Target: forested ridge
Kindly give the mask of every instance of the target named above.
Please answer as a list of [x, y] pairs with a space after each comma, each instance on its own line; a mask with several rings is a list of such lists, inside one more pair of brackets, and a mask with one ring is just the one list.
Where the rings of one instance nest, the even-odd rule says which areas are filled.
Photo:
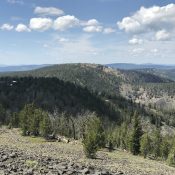
[[173, 81], [165, 78], [163, 78], [152, 74], [131, 70], [133, 71], [127, 70], [114, 70], [111, 68], [106, 66], [93, 64], [63, 64], [61, 65], [55, 65], [42, 68], [36, 70], [19, 72], [5, 73], [1, 73], [0, 76], [9, 76], [28, 77], [26, 76], [33, 77], [50, 77], [50, 78], [54, 77], [67, 82], [71, 82], [80, 86], [88, 88], [90, 90], [95, 91], [99, 93], [106, 92], [104, 93], [115, 95], [120, 93], [120, 87], [122, 83], [138, 84], [143, 83], [164, 83], [171, 82]]
[[105, 116], [110, 119], [115, 121], [120, 120], [120, 112], [102, 99], [98, 96], [93, 93], [91, 93], [88, 89], [80, 87], [74, 84], [60, 80], [56, 78], [39, 78], [27, 77], [19, 78], [5, 77], [0, 79], [0, 97], [1, 105], [7, 110], [13, 112], [18, 112], [27, 104], [33, 103], [37, 106], [41, 108], [46, 111], [53, 113], [55, 110], [60, 113], [64, 113], [75, 116], [79, 113], [84, 113], [87, 111], [96, 112], [100, 116]]

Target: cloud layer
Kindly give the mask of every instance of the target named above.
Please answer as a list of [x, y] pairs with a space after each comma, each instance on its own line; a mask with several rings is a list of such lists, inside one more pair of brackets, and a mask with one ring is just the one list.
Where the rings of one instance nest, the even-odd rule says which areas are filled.
[[[43, 32], [52, 29], [56, 31], [64, 31], [71, 28], [77, 27], [82, 28], [82, 31], [88, 33], [102, 33], [107, 34], [114, 33], [115, 31], [116, 30], [110, 27], [106, 27], [96, 19], [95, 18], [87, 20], [87, 21], [79, 19], [73, 15], [65, 15], [64, 11], [62, 9], [55, 7], [46, 7], [36, 6], [33, 11], [33, 13], [37, 16], [32, 18], [31, 18], [28, 23], [29, 24], [24, 24], [22, 23], [16, 24], [16, 28], [15, 26], [8, 23], [3, 24], [0, 29], [3, 30], [9, 31], [13, 30], [19, 32], [29, 32], [34, 31]], [[7, 0], [8, 3], [15, 4], [22, 4], [25, 2], [22, 0]]]
[[3, 24], [0, 28], [2, 30], [10, 31], [13, 30], [14, 26], [7, 23]]
[[156, 40], [166, 40], [171, 38], [171, 35], [174, 35], [175, 27], [175, 4], [168, 4], [168, 5], [160, 7], [158, 6], [154, 6], [149, 8], [141, 7], [140, 10], [139, 10], [132, 15], [133, 16], [124, 17], [121, 21], [117, 22], [119, 29], [123, 30], [128, 33], [133, 34], [142, 34], [153, 33]]
[[59, 16], [64, 14], [64, 11], [58, 8], [52, 7], [43, 7], [37, 6], [34, 11], [35, 14], [42, 16]]

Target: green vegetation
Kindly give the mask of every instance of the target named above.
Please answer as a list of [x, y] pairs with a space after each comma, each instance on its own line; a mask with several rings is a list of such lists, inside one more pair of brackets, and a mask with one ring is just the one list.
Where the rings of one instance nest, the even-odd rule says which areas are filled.
[[141, 155], [143, 155], [145, 159], [150, 152], [151, 146], [151, 144], [150, 146], [151, 140], [148, 134], [149, 133], [144, 133], [146, 134], [143, 134], [140, 142], [140, 149]]
[[131, 134], [130, 145], [130, 149], [133, 154], [134, 155], [138, 155], [140, 152], [140, 143], [141, 137], [143, 133], [142, 128], [140, 122], [140, 120], [137, 114], [135, 112], [134, 116], [133, 131], [132, 136]]
[[38, 162], [34, 160], [26, 160], [26, 165], [31, 168], [36, 168], [38, 164]]
[[153, 74], [157, 76], [161, 76], [161, 77], [170, 79], [174, 81], [175, 81], [175, 68], [173, 67], [169, 68], [165, 69], [167, 68], [162, 69], [164, 68], [160, 69], [154, 69], [156, 68], [152, 69], [140, 69], [138, 70], [146, 73], [148, 73]]
[[[167, 161], [170, 165], [174, 166], [174, 161], [173, 157], [174, 153], [174, 138], [173, 134], [165, 134], [161, 128], [165, 127], [174, 130], [175, 122], [174, 118], [175, 112], [169, 109], [165, 110], [156, 103], [146, 102], [153, 98], [158, 98], [162, 96], [166, 93], [168, 97], [174, 98], [174, 84], [171, 80], [147, 73], [131, 70], [133, 71], [113, 70], [102, 65], [84, 64], [69, 64], [65, 65], [57, 65], [27, 72], [14, 73], [8, 74], [2, 74], [0, 81], [0, 123], [9, 125], [9, 127], [21, 127], [23, 135], [48, 138], [51, 136], [59, 135], [71, 138], [83, 140], [85, 155], [89, 158], [95, 158], [97, 151], [101, 148], [107, 147], [110, 152], [117, 148], [130, 152], [134, 155], [142, 155], [147, 158]], [[121, 96], [123, 87], [129, 89], [125, 95]], [[141, 100], [145, 97], [144, 103], [140, 103]], [[144, 94], [144, 97], [139, 94]]]
[[1, 74], [1, 76], [23, 77], [37, 77], [54, 78], [52, 77], [57, 78], [64, 81], [65, 82], [70, 82], [80, 86], [88, 88], [90, 90], [99, 94], [103, 92], [111, 94], [115, 94], [119, 92], [119, 85], [121, 81], [121, 78], [115, 75], [112, 70], [108, 73], [109, 72], [105, 72], [105, 67], [101, 65], [85, 64], [63, 64], [61, 65], [56, 65], [43, 68], [31, 71], [22, 72], [18, 72]]
[[45, 137], [52, 132], [51, 128], [51, 124], [48, 113], [45, 112], [40, 109], [36, 108], [33, 103], [28, 105], [26, 105], [23, 110], [19, 113], [20, 122], [20, 126], [22, 130], [22, 132], [24, 136], [29, 135], [39, 136], [40, 135], [44, 137]]
[[170, 166], [174, 166], [175, 168], [175, 146], [173, 145], [168, 156], [168, 157], [167, 161]]
[[94, 158], [96, 157], [96, 153], [98, 149], [104, 147], [105, 145], [105, 137], [103, 128], [100, 119], [95, 116], [93, 116], [89, 118], [89, 119], [86, 123], [85, 130], [83, 138], [83, 142], [84, 148], [85, 153], [88, 158]]
[[106, 66], [93, 64], [62, 64], [60, 65], [55, 65], [42, 68], [30, 71], [9, 73], [2, 73], [0, 74], [3, 78], [4, 76], [19, 77], [38, 77], [53, 78], [57, 78], [66, 82], [70, 82], [80, 86], [85, 87], [90, 90], [99, 94], [104, 93], [114, 95], [120, 93], [120, 87], [122, 83], [140, 84], [141, 83], [163, 83], [172, 82], [171, 80], [164, 78], [148, 73], [132, 70], [114, 70]]
[[[106, 102], [101, 98], [95, 94], [90, 92], [88, 89], [80, 87], [68, 82], [64, 82], [56, 78], [34, 78], [30, 77], [22, 78], [14, 78], [6, 77], [4, 78], [0, 78], [0, 101], [2, 105], [0, 107], [1, 112], [0, 121], [3, 123], [8, 123], [13, 112], [18, 112], [24, 108], [25, 104], [29, 104], [33, 103], [40, 108], [53, 114], [55, 110], [59, 113], [65, 113], [70, 116], [70, 115], [75, 116], [80, 113], [84, 113], [88, 111], [94, 112], [95, 111], [98, 115], [115, 121], [120, 120], [121, 115], [117, 108], [114, 108], [111, 104]], [[6, 111], [10, 112], [10, 115], [6, 113]]]

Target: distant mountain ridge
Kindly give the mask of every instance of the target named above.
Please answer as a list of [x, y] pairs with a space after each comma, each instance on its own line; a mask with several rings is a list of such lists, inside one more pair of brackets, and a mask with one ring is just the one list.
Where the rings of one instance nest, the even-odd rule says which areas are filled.
[[[167, 65], [151, 64], [142, 64], [126, 63], [113, 63], [112, 64], [108, 64], [104, 65], [115, 69], [131, 70], [148, 69], [161, 69], [161, 70], [163, 69], [168, 70], [175, 69], [175, 65]], [[37, 69], [49, 66], [55, 65], [57, 64], [40, 64], [38, 65], [0, 65], [0, 72], [15, 72], [28, 71]]]
[[125, 63], [114, 63], [110, 64], [106, 64], [106, 66], [108, 66], [112, 68], [119, 69], [129, 70], [138, 69], [175, 69], [175, 65], [165, 65], [161, 64], [163, 65], [159, 64], [141, 64]]
[[11, 65], [0, 65], [0, 72], [8, 72], [23, 71], [27, 71], [36, 69], [44, 67], [49, 66], [48, 64], [42, 64], [40, 65], [13, 65], [15, 66]]

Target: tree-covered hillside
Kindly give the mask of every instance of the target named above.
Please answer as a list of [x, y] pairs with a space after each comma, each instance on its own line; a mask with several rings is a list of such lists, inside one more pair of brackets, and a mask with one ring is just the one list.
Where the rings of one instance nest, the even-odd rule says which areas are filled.
[[70, 115], [75, 116], [79, 113], [84, 113], [88, 111], [95, 112], [100, 116], [106, 116], [108, 119], [116, 121], [120, 119], [120, 115], [119, 111], [115, 110], [111, 105], [104, 100], [93, 93], [92, 93], [87, 89], [68, 82], [64, 82], [56, 78], [35, 78], [29, 77], [19, 78], [5, 77], [0, 79], [0, 103], [7, 111], [14, 112], [18, 112], [23, 108], [25, 104], [33, 103], [39, 107], [40, 107], [46, 111], [53, 113], [55, 110], [60, 113], [66, 113]]
[[175, 68], [174, 67], [170, 69], [139, 69], [138, 71], [142, 72], [147, 73], [153, 74], [157, 76], [157, 75], [161, 77], [170, 79], [174, 81], [175, 81]]
[[153, 75], [148, 73], [144, 73], [137, 71], [115, 70], [109, 67], [103, 66], [104, 65], [86, 64], [63, 64], [61, 65], [57, 65], [45, 67], [37, 70], [21, 72], [7, 73], [0, 74], [2, 76], [16, 76], [23, 77], [27, 76], [38, 77], [54, 77], [67, 82], [71, 82], [75, 84], [79, 85], [83, 87], [87, 87], [88, 89], [99, 93], [104, 92], [108, 94], [113, 94], [118, 95], [120, 92], [120, 88], [122, 83], [129, 83], [133, 84], [138, 83], [158, 83], [171, 82], [170, 80]]
[[[160, 92], [166, 93], [168, 94], [163, 105], [166, 108], [170, 98], [174, 94], [169, 95], [167, 85], [173, 84], [171, 80], [154, 75], [133, 70], [113, 70], [113, 69], [102, 65], [88, 64], [64, 64], [62, 65], [55, 65], [31, 71], [8, 73], [1, 74], [2, 79], [8, 76], [12, 78], [6, 78], [11, 80], [18, 79], [25, 81], [19, 86], [23, 88], [23, 91], [29, 93], [23, 96], [26, 98], [19, 103], [25, 104], [33, 102], [37, 102], [42, 107], [47, 107], [44, 109], [51, 110], [57, 108], [64, 112], [64, 109], [71, 114], [76, 112], [85, 111], [84, 106], [86, 106], [87, 110], [96, 111], [103, 115], [111, 115], [115, 118], [114, 116], [119, 116], [126, 119], [136, 110], [145, 118], [150, 118], [152, 122], [154, 120], [153, 124], [155, 124], [155, 120], [164, 121], [167, 117], [160, 108], [156, 112], [154, 108], [158, 106], [159, 103], [153, 103], [156, 101], [151, 101], [152, 97], [148, 94], [152, 94], [156, 95], [153, 85], [164, 88]], [[86, 99], [89, 98], [89, 94], [96, 98], [98, 97], [99, 103]], [[15, 92], [8, 88], [9, 93], [21, 94], [21, 91]], [[81, 89], [86, 90], [81, 93], [76, 92]], [[60, 81], [64, 88], [60, 89]], [[169, 122], [174, 125], [173, 121]], [[102, 106], [107, 104], [107, 107]], [[17, 102], [19, 102], [18, 97], [17, 98]], [[30, 84], [27, 84], [29, 80]], [[77, 88], [77, 91], [73, 90]]]

